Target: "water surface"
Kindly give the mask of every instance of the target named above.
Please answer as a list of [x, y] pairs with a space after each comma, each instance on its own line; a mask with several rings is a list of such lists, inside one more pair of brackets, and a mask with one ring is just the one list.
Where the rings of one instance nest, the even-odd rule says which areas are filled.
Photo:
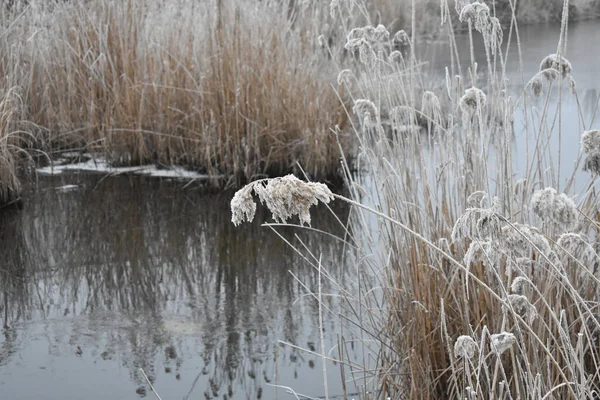
[[[320, 352], [317, 304], [301, 285], [317, 291], [316, 270], [269, 229], [259, 225], [269, 217], [259, 211], [256, 222], [236, 228], [230, 222], [229, 201], [233, 193], [205, 194], [180, 182], [139, 177], [74, 175], [41, 177], [25, 194], [24, 210], [0, 213], [0, 311], [4, 325], [0, 337], [0, 391], [6, 399], [134, 399], [153, 395], [139, 368], [143, 369], [164, 399], [206, 399], [289, 398], [282, 389], [275, 390], [270, 384], [288, 385], [301, 393], [314, 397], [324, 395], [322, 365], [318, 357], [278, 344], [279, 339]], [[317, 255], [321, 254], [330, 274], [343, 285], [351, 288], [354, 272], [345, 262], [347, 250], [341, 243], [326, 236], [297, 229], [280, 229], [281, 233], [295, 244], [294, 233]], [[340, 308], [340, 301], [330, 296], [324, 302], [333, 312], [325, 315], [326, 349], [334, 348], [340, 326], [334, 315]], [[315, 227], [336, 227], [335, 219], [326, 209], [314, 211]], [[328, 369], [330, 394], [341, 394], [339, 369], [331, 364]], [[336, 288], [324, 281], [323, 293], [336, 293]], [[336, 212], [343, 218], [349, 210], [337, 207]]]

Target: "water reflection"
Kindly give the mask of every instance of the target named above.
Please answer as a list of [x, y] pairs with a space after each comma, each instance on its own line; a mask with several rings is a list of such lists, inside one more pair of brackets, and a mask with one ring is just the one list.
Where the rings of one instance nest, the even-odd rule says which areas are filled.
[[[323, 395], [322, 372], [314, 369], [316, 358], [276, 344], [279, 338], [307, 348], [318, 342], [317, 307], [288, 271], [292, 271], [310, 290], [317, 290], [317, 273], [269, 229], [254, 223], [235, 228], [230, 222], [229, 201], [231, 194], [203, 195], [196, 191], [182, 189], [180, 184], [124, 177], [73, 177], [45, 177], [28, 197], [23, 211], [0, 214], [0, 295], [4, 329], [0, 341], [0, 390], [14, 398], [34, 398], [44, 392], [52, 398], [81, 398], [80, 386], [88, 399], [133, 398], [152, 394], [138, 368], [143, 368], [159, 392], [170, 398], [274, 398], [273, 379], [277, 368], [277, 384], [300, 385], [305, 395]], [[296, 244], [295, 233], [317, 255], [322, 253], [332, 275], [346, 287], [351, 287], [352, 272], [344, 267], [345, 250], [341, 243], [318, 234], [283, 228], [281, 233]], [[316, 226], [330, 230], [337, 224], [327, 211], [313, 216]], [[333, 347], [338, 326], [334, 318], [327, 318], [325, 330], [329, 339], [328, 348]], [[331, 367], [330, 394], [335, 391], [340, 372]], [[327, 297], [327, 307], [339, 311], [339, 299]], [[336, 288], [325, 282], [324, 292], [335, 294]], [[44, 390], [26, 383], [32, 380], [45, 385]], [[73, 387], [60, 383], [62, 379], [78, 383]], [[337, 213], [344, 216], [349, 210], [337, 209]], [[258, 222], [268, 218], [258, 213]], [[63, 187], [67, 182], [78, 187]]]

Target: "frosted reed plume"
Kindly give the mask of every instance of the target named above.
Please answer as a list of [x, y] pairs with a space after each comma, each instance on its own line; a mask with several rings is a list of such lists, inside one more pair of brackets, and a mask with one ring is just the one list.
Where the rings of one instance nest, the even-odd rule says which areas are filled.
[[[557, 71], [565, 78], [572, 73], [572, 66], [570, 62], [565, 58], [561, 55], [557, 54], [550, 54], [543, 59], [540, 65], [540, 72], [548, 73], [546, 70], [552, 69]], [[552, 75], [547, 75], [547, 79], [551, 80], [554, 78]]]
[[534, 193], [531, 199], [531, 206], [534, 213], [541, 218], [544, 222], [560, 226], [568, 229], [573, 226], [576, 220], [577, 212], [577, 208], [573, 200], [563, 193], [558, 194], [554, 188], [550, 187], [544, 189], [538, 190]]
[[482, 111], [486, 104], [486, 96], [484, 92], [480, 89], [473, 87], [465, 90], [465, 94], [460, 98], [460, 107], [462, 111], [463, 120], [467, 121], [471, 118], [478, 112]]
[[581, 148], [582, 152], [586, 154], [583, 167], [584, 171], [588, 171], [595, 175], [600, 174], [600, 130], [592, 130], [590, 131], [586, 131], [582, 134], [581, 139]]
[[454, 355], [458, 358], [473, 359], [476, 353], [477, 349], [477, 344], [473, 338], [469, 336], [465, 335], [461, 335], [456, 339], [454, 346]]
[[568, 232], [560, 235], [556, 243], [562, 251], [568, 253], [569, 256], [574, 257], [585, 265], [590, 265], [598, 259], [598, 256], [586, 237], [578, 233]]
[[485, 241], [490, 239], [495, 240], [500, 235], [502, 226], [502, 219], [499, 213], [500, 209], [499, 200], [494, 198], [490, 207], [486, 208], [475, 207], [467, 208], [463, 214], [458, 218], [453, 228], [451, 236], [453, 242], [457, 242], [464, 239]]
[[369, 25], [359, 28], [352, 29], [347, 36], [345, 47], [348, 51], [353, 52], [358, 51], [360, 61], [365, 64], [368, 64], [378, 59], [376, 52], [389, 45], [390, 39], [389, 31], [382, 25], [380, 24], [376, 27]]
[[[515, 312], [520, 316], [524, 318], [531, 319], [535, 316], [535, 310], [529, 301], [527, 297], [521, 294], [509, 294], [507, 297], [507, 301]], [[509, 310], [508, 306], [503, 306], [503, 311], [508, 312]]]
[[236, 226], [245, 221], [251, 222], [255, 216], [256, 206], [252, 193], [256, 194], [262, 203], [269, 209], [275, 221], [285, 222], [297, 214], [301, 224], [310, 225], [311, 219], [309, 210], [311, 206], [316, 205], [320, 202], [327, 204], [334, 198], [333, 194], [325, 184], [302, 181], [291, 174], [284, 177], [260, 180], [251, 183], [236, 192], [231, 202], [232, 221]]
[[481, 262], [488, 267], [494, 267], [500, 255], [497, 250], [496, 244], [489, 240], [487, 241], [483, 241], [473, 240], [470, 244], [468, 249], [464, 256], [463, 261], [467, 266], [471, 264]]
[[354, 76], [352, 71], [348, 69], [344, 69], [339, 72], [337, 77], [337, 81], [338, 85], [346, 84], [347, 85], [350, 83], [350, 79]]
[[505, 332], [500, 333], [491, 335], [491, 347], [494, 352], [498, 355], [502, 354], [511, 348], [516, 342], [516, 338], [513, 333]]
[[434, 123], [439, 123], [441, 120], [442, 114], [440, 102], [438, 97], [433, 92], [429, 91], [424, 91], [422, 98], [422, 106], [421, 110], [422, 114], [428, 118]]
[[526, 260], [531, 258], [532, 252], [540, 252], [548, 257], [552, 252], [551, 247], [546, 237], [535, 228], [524, 224], [515, 223], [511, 225], [505, 225], [502, 229], [499, 242], [499, 249], [509, 256], [517, 259], [522, 258]]
[[394, 34], [393, 38], [393, 42], [398, 45], [405, 45], [409, 43], [410, 41], [408, 34], [403, 30], [399, 30]]
[[366, 99], [358, 99], [354, 101], [353, 111], [356, 116], [360, 118], [361, 122], [367, 127], [375, 127], [379, 126], [379, 113], [378, 109], [375, 104], [371, 101]]
[[515, 278], [511, 284], [511, 290], [514, 294], [521, 295], [523, 294], [529, 282], [528, 279], [522, 276], [519, 276]]
[[494, 55], [496, 50], [502, 43], [502, 29], [499, 19], [490, 15], [490, 9], [485, 3], [475, 2], [470, 4], [462, 4], [459, 14], [459, 19], [461, 22], [468, 21], [476, 30], [482, 34], [485, 43], [489, 48]]

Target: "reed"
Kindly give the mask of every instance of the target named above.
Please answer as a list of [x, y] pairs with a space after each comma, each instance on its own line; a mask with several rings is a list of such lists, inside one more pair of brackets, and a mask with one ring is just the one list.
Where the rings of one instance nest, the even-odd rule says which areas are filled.
[[[561, 152], [563, 100], [571, 95], [577, 103], [578, 93], [571, 74], [578, 68], [565, 58], [570, 4], [564, 1], [557, 52], [540, 61], [540, 73], [526, 79], [518, 96], [512, 96], [503, 73], [507, 64], [521, 61], [504, 59], [503, 29], [491, 6], [481, 2], [442, 3], [441, 15], [450, 46], [457, 46], [450, 20], [457, 18], [470, 37], [482, 36], [486, 52], [478, 57], [471, 48], [469, 60], [452, 59], [444, 86], [424, 79], [414, 55], [415, 37], [404, 38], [410, 55], [394, 54], [394, 36], [383, 27], [365, 26], [349, 31], [346, 48], [356, 51], [362, 64], [339, 74], [353, 100], [353, 128], [361, 150], [357, 158], [361, 171], [345, 170], [350, 196], [334, 196], [355, 206], [345, 241], [358, 247], [359, 293], [345, 293], [349, 306], [343, 319], [360, 334], [367, 354], [360, 366], [350, 359], [341, 361], [350, 372], [346, 379], [361, 389], [364, 398], [459, 399], [493, 398], [504, 399], [592, 398], [600, 390], [598, 295], [599, 285], [597, 167], [597, 131], [589, 131], [592, 121], [581, 120], [581, 150], [577, 160], [567, 160]], [[524, 115], [528, 143], [526, 168], [515, 169], [513, 118], [517, 109]], [[583, 168], [589, 181], [575, 183], [575, 174]], [[512, 34], [518, 36], [514, 1]], [[548, 145], [553, 140], [558, 142], [558, 152]], [[273, 215], [289, 215], [277, 209]], [[469, 67], [465, 76], [460, 65]], [[541, 111], [535, 100], [542, 98]]]
[[199, 3], [185, 0], [148, 2], [135, 0], [116, 2], [102, 0], [49, 3], [35, 0], [24, 3], [14, 3], [10, 11], [1, 12], [5, 33], [0, 39], [3, 50], [0, 67], [9, 85], [21, 87], [24, 116], [31, 124], [38, 145], [46, 150], [70, 148], [105, 152], [113, 163], [137, 164], [150, 163], [182, 165], [202, 171], [233, 184], [255, 177], [295, 171], [299, 162], [313, 175], [322, 179], [334, 177], [339, 169], [339, 143], [346, 150], [348, 142], [344, 137], [337, 138], [330, 131], [331, 125], [345, 126], [347, 118], [326, 72], [331, 61], [318, 50], [310, 9], [290, 14], [292, 5], [276, 1], [244, 3], [234, 0]]

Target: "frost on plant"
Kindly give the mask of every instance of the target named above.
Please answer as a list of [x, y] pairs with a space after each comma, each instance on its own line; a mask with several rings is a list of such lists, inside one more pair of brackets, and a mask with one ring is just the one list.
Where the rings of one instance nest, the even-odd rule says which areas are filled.
[[[521, 294], [509, 294], [507, 297], [507, 301], [515, 312], [519, 315], [523, 317], [528, 316], [533, 312], [532, 307], [527, 297]], [[503, 310], [508, 313], [509, 309], [507, 306], [503, 306]]]
[[526, 225], [516, 223], [511, 225], [507, 225], [502, 228], [501, 239], [499, 242], [500, 250], [506, 254], [517, 259], [523, 258], [525, 260], [530, 258], [533, 251], [543, 253], [547, 258], [551, 253], [551, 248], [547, 239], [536, 229]]
[[527, 285], [529, 281], [524, 277], [523, 276], [519, 276], [515, 278], [511, 284], [511, 291], [516, 294], [521, 296], [524, 292]]
[[477, 112], [482, 110], [486, 103], [486, 96], [484, 92], [477, 88], [473, 87], [466, 90], [464, 95], [460, 99], [460, 107], [462, 111], [463, 116], [463, 120], [467, 121], [477, 113]]
[[454, 346], [454, 354], [456, 358], [473, 359], [477, 350], [477, 345], [475, 341], [472, 337], [465, 335], [461, 335], [456, 339]]
[[[540, 71], [546, 74], [548, 73], [547, 70], [555, 70], [559, 72], [563, 76], [561, 77], [565, 78], [572, 73], [572, 68], [571, 63], [565, 58], [561, 55], [557, 54], [550, 54], [543, 59], [540, 65]], [[547, 79], [552, 80], [554, 77], [550, 75], [546, 75]]]
[[592, 130], [590, 131], [586, 131], [582, 134], [581, 139], [581, 149], [586, 155], [583, 167], [584, 171], [588, 171], [595, 175], [600, 174], [600, 130]]
[[422, 103], [421, 110], [422, 114], [428, 118], [435, 123], [439, 123], [441, 120], [441, 107], [439, 99], [433, 92], [429, 91], [424, 91], [422, 98]]
[[365, 99], [357, 99], [354, 103], [353, 110], [354, 114], [358, 116], [362, 123], [363, 121], [366, 127], [375, 127], [379, 125], [379, 112], [377, 108], [373, 102], [369, 100]]
[[511, 333], [507, 332], [503, 332], [498, 334], [491, 334], [491, 347], [494, 352], [498, 355], [500, 355], [511, 348], [516, 342], [516, 337]]
[[345, 47], [348, 51], [353, 52], [358, 51], [360, 61], [366, 64], [371, 62], [376, 58], [375, 49], [381, 49], [385, 45], [389, 43], [389, 33], [385, 27], [381, 24], [375, 27], [369, 25], [361, 28], [355, 28], [351, 30], [347, 36]]
[[558, 194], [554, 188], [550, 187], [544, 189], [538, 190], [534, 193], [531, 199], [531, 205], [533, 212], [545, 222], [564, 227], [568, 229], [575, 223], [577, 213], [577, 209], [574, 201], [563, 193]]
[[500, 209], [498, 198], [494, 198], [490, 208], [481, 208], [475, 207], [467, 208], [463, 214], [457, 220], [453, 228], [451, 236], [453, 243], [464, 239], [485, 241], [489, 239], [496, 240], [501, 232], [501, 227], [502, 219], [499, 213]]
[[407, 33], [403, 30], [399, 30], [394, 34], [393, 39], [394, 44], [401, 45], [405, 45], [409, 43], [409, 37]]
[[502, 44], [502, 31], [499, 19], [490, 15], [490, 9], [486, 4], [478, 2], [474, 2], [469, 4], [462, 4], [459, 13], [459, 19], [461, 22], [468, 21], [476, 30], [482, 34], [485, 43], [491, 50], [493, 55], [495, 54], [496, 48]]
[[468, 249], [465, 255], [463, 260], [465, 265], [469, 266], [471, 264], [481, 262], [485, 265], [489, 267], [493, 267], [498, 259], [500, 254], [497, 251], [497, 247], [490, 241], [483, 241], [473, 240], [470, 244]]
[[340, 71], [337, 77], [337, 81], [338, 85], [346, 84], [347, 86], [350, 82], [350, 79], [353, 75], [352, 71], [348, 69], [345, 69]]
[[256, 206], [251, 193], [254, 192], [270, 211], [276, 221], [285, 222], [297, 214], [301, 223], [310, 225], [311, 219], [309, 210], [311, 206], [316, 205], [320, 202], [327, 204], [335, 197], [325, 184], [309, 182], [305, 182], [290, 174], [284, 177], [256, 181], [249, 184], [237, 192], [231, 202], [232, 221], [236, 226], [245, 221], [251, 222], [254, 218]]
[[252, 197], [253, 185], [249, 184], [236, 192], [231, 202], [232, 218], [232, 222], [237, 226], [245, 220], [251, 222], [254, 218], [257, 206]]
[[568, 255], [577, 259], [586, 266], [596, 261], [597, 257], [596, 253], [584, 235], [571, 232], [561, 234], [557, 241], [557, 244], [560, 249]]

